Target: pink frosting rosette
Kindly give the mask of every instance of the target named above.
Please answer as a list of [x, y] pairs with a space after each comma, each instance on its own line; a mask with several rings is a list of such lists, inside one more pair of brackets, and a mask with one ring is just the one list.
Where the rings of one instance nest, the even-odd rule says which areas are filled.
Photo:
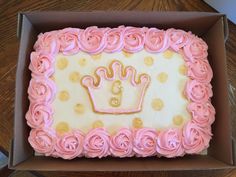
[[133, 148], [133, 149], [136, 153], [136, 156], [140, 157], [144, 157], [151, 156], [156, 154], [156, 142], [157, 134], [155, 130], [156, 129], [148, 128], [143, 128], [136, 130], [134, 137]]
[[211, 68], [207, 60], [196, 60], [192, 62], [188, 62], [187, 64], [188, 66], [188, 71], [187, 73], [190, 78], [194, 80], [196, 80], [203, 83], [209, 83], [211, 80], [213, 76], [213, 73]]
[[51, 126], [53, 121], [52, 117], [51, 117], [53, 113], [52, 109], [50, 105], [46, 103], [35, 102], [30, 104], [28, 112], [26, 113], [26, 117], [27, 123], [30, 127], [35, 128], [40, 128], [47, 127]]
[[85, 51], [86, 52], [91, 53], [93, 54], [102, 52], [103, 50], [106, 46], [106, 38], [107, 34], [106, 33], [107, 29], [100, 29], [95, 26], [91, 26], [93, 27], [89, 27], [84, 30], [81, 30], [79, 36], [80, 46], [81, 50]]
[[149, 52], [162, 52], [166, 50], [169, 47], [168, 36], [167, 36], [165, 31], [164, 30], [160, 30], [155, 28], [149, 28], [146, 33], [145, 42], [145, 49]]
[[184, 46], [184, 53], [188, 58], [189, 60], [190, 58], [190, 61], [201, 59], [206, 59], [208, 54], [207, 52], [208, 48], [207, 44], [201, 39], [195, 36], [196, 37], [191, 38], [191, 40], [188, 44]]
[[43, 102], [41, 101], [49, 102], [53, 100], [55, 93], [56, 88], [55, 87], [54, 83], [48, 79], [42, 77], [38, 77], [36, 78], [32, 78], [29, 85], [28, 90], [29, 99], [32, 101]]
[[156, 149], [159, 154], [169, 158], [180, 156], [183, 156], [184, 154], [184, 150], [182, 146], [182, 131], [179, 129], [175, 128], [171, 128], [169, 129], [161, 131], [158, 135], [157, 142], [157, 144]]
[[124, 39], [123, 44], [124, 42], [124, 48], [123, 48], [125, 51], [133, 53], [133, 52], [137, 52], [143, 49], [145, 40], [145, 28], [128, 27], [126, 27], [125, 30], [124, 35]]
[[109, 145], [110, 137], [108, 133], [102, 128], [95, 128], [97, 129], [93, 129], [88, 133], [87, 134], [84, 141], [84, 153], [86, 157], [92, 158], [97, 157], [101, 158], [110, 155], [109, 149]]
[[195, 154], [199, 153], [205, 149], [208, 148], [211, 137], [212, 136], [210, 126], [208, 127], [202, 128], [200, 127], [196, 124], [192, 122], [189, 122], [184, 126], [183, 131], [183, 137], [182, 144], [184, 148], [186, 153], [191, 154]]
[[43, 51], [45, 53], [54, 54], [58, 53], [60, 46], [59, 41], [58, 43], [57, 35], [58, 31], [50, 31], [52, 32], [48, 32], [42, 33], [38, 35], [38, 39], [35, 44], [34, 47], [35, 51]]
[[172, 29], [168, 29], [166, 32], [169, 37], [169, 44], [171, 48], [175, 51], [179, 51], [182, 48], [189, 42], [190, 42], [190, 38], [188, 33], [182, 30], [179, 30], [171, 28]]
[[65, 55], [72, 55], [78, 53], [80, 48], [79, 47], [79, 29], [73, 28], [66, 28], [64, 29], [59, 31], [58, 35], [58, 39], [60, 43], [60, 47], [59, 51], [63, 53]]
[[185, 93], [190, 100], [197, 103], [203, 103], [207, 102], [210, 97], [212, 97], [213, 93], [212, 92], [211, 85], [209, 84], [201, 83], [195, 80], [188, 80], [186, 86]]
[[215, 110], [211, 103], [210, 102], [202, 103], [197, 103], [191, 102], [187, 107], [188, 111], [192, 114], [192, 121], [202, 127], [206, 127], [210, 125], [214, 122], [215, 118]]
[[49, 129], [32, 129], [30, 132], [30, 134], [28, 140], [29, 142], [36, 152], [44, 154], [47, 156], [49, 156], [53, 154], [54, 152], [55, 141], [56, 139], [55, 132], [53, 130]]
[[40, 52], [32, 52], [30, 57], [31, 61], [29, 67], [29, 68], [32, 72], [32, 75], [35, 76], [43, 76], [47, 77], [54, 73], [54, 63], [55, 59], [54, 58], [51, 54], [47, 54]]
[[72, 159], [76, 157], [78, 157], [82, 155], [83, 149], [84, 136], [79, 130], [73, 132], [67, 133], [63, 135], [58, 138], [55, 146], [56, 154], [64, 159]]
[[106, 52], [110, 53], [120, 51], [123, 47], [123, 39], [124, 35], [125, 27], [121, 26], [117, 28], [115, 28], [109, 29], [107, 32], [107, 44], [105, 49], [103, 50]]
[[110, 151], [113, 156], [120, 157], [129, 157], [133, 156], [134, 152], [133, 154], [133, 135], [131, 130], [126, 128], [122, 128], [124, 129], [120, 129], [115, 135], [111, 137], [110, 144]]

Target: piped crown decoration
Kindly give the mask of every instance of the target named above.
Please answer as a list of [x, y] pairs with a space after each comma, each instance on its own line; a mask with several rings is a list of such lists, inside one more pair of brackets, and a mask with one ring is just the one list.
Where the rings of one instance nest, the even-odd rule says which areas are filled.
[[[145, 92], [150, 82], [150, 76], [146, 74], [141, 74], [137, 77], [135, 68], [131, 66], [124, 67], [122, 63], [115, 60], [110, 64], [109, 69], [102, 67], [98, 67], [95, 72], [96, 79], [91, 76], [87, 75], [82, 78], [82, 84], [88, 91], [90, 98], [92, 102], [94, 111], [100, 113], [116, 114], [129, 113], [140, 112], [142, 108], [142, 103], [144, 98]], [[108, 97], [104, 97], [104, 95], [108, 95]]]

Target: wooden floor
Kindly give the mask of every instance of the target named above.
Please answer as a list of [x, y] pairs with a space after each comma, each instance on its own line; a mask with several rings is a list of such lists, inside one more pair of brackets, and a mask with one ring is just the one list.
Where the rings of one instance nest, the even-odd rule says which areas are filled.
[[[69, 10], [73, 11], [110, 10], [131, 10], [154, 11], [203, 11], [214, 12], [214, 10], [202, 1], [194, 0], [162, 0], [158, 1], [152, 0], [103, 0], [91, 1], [93, 0], [75, 1], [69, 2], [64, 0], [62, 1], [49, 0], [51, 1], [41, 0], [29, 0], [25, 1], [13, 0], [1, 0], [0, 3], [0, 146], [3, 150], [8, 151], [10, 144], [10, 140], [12, 139], [13, 125], [14, 95], [16, 66], [19, 42], [16, 36], [17, 18], [17, 13], [20, 11], [45, 10]], [[128, 176], [126, 177], [141, 176], [158, 176], [165, 177], [176, 176], [174, 177], [183, 176], [187, 176], [222, 177], [236, 177], [236, 170], [218, 170], [209, 172], [205, 171], [173, 172], [118, 172], [110, 173], [101, 172], [97, 173], [87, 172], [79, 173], [82, 176], [90, 177], [95, 175], [100, 177], [105, 176]], [[227, 61], [229, 84], [231, 95], [232, 104], [235, 100], [232, 93], [235, 92], [234, 88], [236, 88], [236, 26], [229, 22], [229, 37], [226, 44], [227, 54]], [[77, 176], [78, 173], [48, 172], [39, 172], [40, 175], [51, 177], [58, 176]], [[235, 105], [232, 108], [232, 117], [235, 119], [236, 111]], [[236, 127], [236, 120], [232, 121], [233, 127]], [[236, 136], [236, 128], [232, 131], [235, 138]]]

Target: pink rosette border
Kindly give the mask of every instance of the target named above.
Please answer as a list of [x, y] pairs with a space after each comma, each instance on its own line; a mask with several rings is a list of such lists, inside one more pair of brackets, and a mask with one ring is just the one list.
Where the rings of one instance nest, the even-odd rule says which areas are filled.
[[[156, 155], [157, 157], [162, 156], [169, 158], [180, 156], [187, 154], [195, 154], [200, 152], [209, 146], [209, 142], [212, 136], [211, 129], [211, 125], [214, 121], [215, 117], [215, 110], [210, 101], [212, 95], [212, 88], [210, 82], [213, 75], [210, 65], [207, 59], [207, 44], [200, 38], [188, 32], [178, 29], [161, 30], [156, 28], [151, 28], [127, 27], [121, 26], [117, 28], [107, 28], [89, 27], [86, 29], [67, 28], [60, 30], [48, 32], [39, 35], [34, 47], [35, 51], [31, 54], [31, 62], [29, 68], [32, 71], [30, 85], [28, 89], [28, 94], [30, 101], [30, 106], [26, 116], [27, 124], [31, 127], [31, 131], [28, 140], [36, 152], [49, 156], [58, 157], [65, 159], [71, 159], [83, 156], [92, 158], [96, 157], [101, 158], [110, 155], [117, 157], [133, 157], [131, 156], [143, 157]], [[52, 104], [56, 91], [56, 87], [51, 77], [54, 72], [54, 62], [56, 54], [61, 52], [67, 55], [73, 55], [80, 51], [86, 52], [90, 54], [96, 54], [102, 52], [106, 52], [111, 53], [123, 50], [131, 53], [139, 51], [143, 49], [153, 53], [159, 53], [167, 50], [178, 51], [184, 58], [187, 69], [187, 75], [189, 78], [184, 91], [186, 97], [190, 102], [187, 108], [189, 112], [192, 116], [192, 120], [187, 123], [181, 129], [167, 129], [158, 132], [152, 129], [142, 128], [138, 130], [126, 129], [120, 129], [115, 136], [110, 136], [108, 132], [104, 129], [99, 128], [91, 130], [85, 135], [77, 130], [73, 130], [65, 135], [58, 135], [51, 126], [53, 121], [52, 116], [53, 115]], [[150, 145], [146, 139], [147, 135], [152, 137], [153, 142], [151, 146], [155, 146], [155, 151], [146, 154], [136, 147]], [[92, 152], [93, 148], [93, 144], [88, 143], [93, 140], [100, 141], [104, 146], [101, 152]], [[144, 138], [146, 144], [140, 145], [136, 140], [137, 135], [139, 135], [139, 139]], [[152, 134], [138, 134], [136, 132], [144, 132], [151, 129]], [[68, 155], [63, 155], [64, 151]]]

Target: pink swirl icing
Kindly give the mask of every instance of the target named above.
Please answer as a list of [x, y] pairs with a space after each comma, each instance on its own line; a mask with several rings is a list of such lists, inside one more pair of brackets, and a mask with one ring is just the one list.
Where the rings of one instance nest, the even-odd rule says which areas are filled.
[[208, 47], [206, 43], [201, 39], [197, 37], [193, 37], [190, 42], [183, 47], [184, 49], [184, 53], [188, 58], [191, 61], [201, 59], [206, 59], [208, 54], [207, 51]]
[[205, 149], [209, 146], [209, 142], [211, 138], [212, 134], [211, 133], [210, 127], [205, 127], [204, 129], [200, 127], [196, 124], [192, 122], [189, 122], [184, 126], [183, 131], [183, 138], [182, 143], [186, 153], [192, 154], [196, 154], [199, 153]]
[[124, 47], [123, 49], [128, 52], [137, 52], [143, 49], [144, 44], [145, 40], [145, 32], [144, 34], [145, 29], [143, 28], [130, 27], [126, 27], [125, 30], [124, 35], [124, 39], [123, 44], [124, 42]]
[[201, 83], [195, 80], [189, 80], [186, 85], [186, 87], [185, 92], [188, 98], [192, 101], [198, 103], [204, 103], [208, 101], [209, 97], [212, 97], [213, 93], [212, 92], [211, 86], [212, 85], [208, 84]]
[[32, 72], [32, 75], [37, 76], [47, 76], [45, 77], [52, 75], [54, 71], [54, 61], [55, 61], [54, 57], [50, 54], [45, 54], [41, 52], [32, 52], [30, 57], [31, 61], [29, 67], [29, 68]]
[[157, 144], [156, 149], [158, 153], [166, 157], [170, 158], [178, 156], [183, 156], [184, 154], [184, 150], [182, 146], [182, 131], [179, 129], [175, 128], [171, 128], [169, 129], [161, 131], [158, 135], [157, 142]]
[[84, 30], [81, 30], [79, 37], [80, 45], [80, 47], [83, 51], [94, 54], [95, 53], [99, 53], [103, 51], [103, 50], [106, 46], [106, 39], [107, 33], [105, 33], [106, 29], [100, 29], [94, 26], [93, 27], [89, 27]]
[[166, 32], [169, 37], [169, 44], [171, 48], [175, 51], [180, 51], [178, 50], [182, 48], [189, 42], [190, 42], [189, 34], [186, 32], [182, 30], [178, 30], [171, 28], [172, 29], [168, 29]]
[[129, 157], [133, 156], [133, 142], [132, 144], [133, 139], [133, 135], [131, 130], [126, 128], [122, 128], [124, 129], [120, 129], [115, 135], [111, 137], [110, 142], [110, 151], [113, 156], [120, 157]]
[[84, 152], [86, 157], [95, 158], [93, 157], [98, 157], [100, 158], [108, 156], [110, 154], [109, 149], [110, 136], [109, 135], [104, 129], [100, 128], [98, 128], [91, 130], [86, 136], [84, 142]]
[[213, 73], [211, 68], [207, 60], [196, 60], [192, 62], [188, 62], [187, 64], [188, 66], [188, 76], [192, 79], [194, 79], [200, 82], [205, 83], [209, 83], [211, 80], [213, 76]]
[[188, 111], [192, 113], [192, 121], [202, 127], [206, 127], [210, 125], [214, 122], [215, 118], [215, 110], [211, 103], [210, 102], [202, 103], [193, 103], [195, 102], [191, 103], [187, 106], [188, 110]]
[[134, 145], [133, 149], [137, 154], [135, 155], [142, 157], [152, 156], [156, 154], [156, 142], [157, 134], [155, 130], [156, 129], [148, 128], [141, 128], [143, 129], [139, 129], [135, 132], [134, 139]]
[[53, 120], [51, 116], [53, 114], [52, 109], [50, 105], [46, 103], [42, 103], [38, 102], [34, 103], [31, 102], [29, 109], [26, 115], [27, 124], [31, 127], [34, 128], [39, 128], [48, 127], [52, 125]]
[[79, 35], [79, 29], [73, 28], [66, 28], [64, 29], [59, 31], [58, 35], [58, 39], [60, 43], [60, 49], [59, 51], [63, 53], [65, 55], [71, 55], [75, 54], [79, 52], [79, 39], [78, 41]]
[[120, 51], [123, 47], [123, 40], [125, 27], [121, 26], [117, 28], [115, 28], [109, 29], [107, 32], [107, 44], [105, 49], [103, 50], [106, 52], [110, 53]]
[[162, 52], [168, 48], [169, 46], [168, 40], [168, 36], [167, 36], [165, 31], [164, 30], [160, 30], [155, 28], [149, 28], [147, 31], [145, 39], [145, 49], [149, 52]]
[[54, 54], [58, 53], [60, 45], [58, 41], [57, 36], [58, 31], [52, 31], [50, 32], [46, 32], [42, 34], [42, 33], [38, 35], [38, 39], [35, 44], [34, 47], [35, 51], [43, 51], [45, 53]]
[[54, 149], [56, 138], [55, 134], [52, 129], [32, 129], [30, 132], [30, 134], [28, 140], [31, 145], [35, 150], [36, 152], [46, 154], [44, 155], [49, 156], [52, 155], [54, 153]]
[[29, 85], [28, 92], [29, 98], [31, 101], [35, 101], [39, 102], [43, 101], [50, 102], [53, 100], [55, 93], [56, 87], [55, 89], [55, 84], [53, 82], [46, 78], [40, 77], [36, 77], [38, 78], [32, 78]]
[[73, 158], [81, 156], [83, 151], [83, 143], [84, 137], [82, 133], [82, 132], [78, 131], [71, 132], [63, 135], [58, 138], [56, 144], [55, 148], [56, 152], [56, 154], [64, 159], [73, 159]]

